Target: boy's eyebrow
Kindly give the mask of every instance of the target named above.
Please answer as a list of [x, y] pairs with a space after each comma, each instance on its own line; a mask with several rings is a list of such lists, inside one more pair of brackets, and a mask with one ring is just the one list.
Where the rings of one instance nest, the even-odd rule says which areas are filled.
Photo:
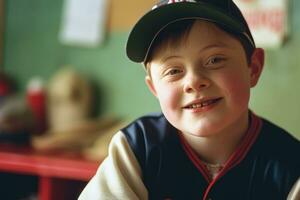
[[179, 58], [182, 56], [176, 55], [172, 55], [165, 57], [161, 59], [162, 64], [163, 63], [170, 59], [175, 58]]
[[[201, 52], [209, 49], [216, 48], [230, 48], [230, 45], [224, 44], [226, 43], [219, 42], [215, 44], [211, 44], [200, 49], [199, 52]], [[175, 58], [179, 58], [182, 56], [176, 55], [169, 55], [171, 56], [167, 56], [163, 58], [159, 61], [164, 62], [165, 62], [170, 59]]]
[[230, 45], [226, 45], [228, 44], [221, 42], [217, 42], [219, 43], [209, 45], [204, 47], [200, 49], [200, 53], [202, 51], [208, 50], [206, 49], [219, 48], [230, 48]]
[[[233, 48], [229, 45], [223, 42], [219, 41], [220, 42], [217, 42], [213, 44], [208, 45], [200, 49], [199, 52], [201, 52], [205, 51], [209, 49], [216, 48], [228, 48], [230, 49]], [[167, 56], [160, 59], [160, 62], [163, 63], [170, 59], [177, 58], [181, 58], [181, 56], [179, 55], [167, 55]]]

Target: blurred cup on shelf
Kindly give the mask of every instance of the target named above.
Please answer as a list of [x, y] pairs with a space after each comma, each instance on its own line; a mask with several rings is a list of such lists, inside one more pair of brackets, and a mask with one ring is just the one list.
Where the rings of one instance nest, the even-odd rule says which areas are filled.
[[46, 115], [47, 117], [46, 109], [47, 111], [46, 104], [47, 98], [46, 91], [43, 79], [39, 77], [33, 77], [29, 82], [27, 86], [26, 97], [28, 105], [33, 115], [35, 122], [35, 133], [40, 134], [47, 130], [47, 124]]

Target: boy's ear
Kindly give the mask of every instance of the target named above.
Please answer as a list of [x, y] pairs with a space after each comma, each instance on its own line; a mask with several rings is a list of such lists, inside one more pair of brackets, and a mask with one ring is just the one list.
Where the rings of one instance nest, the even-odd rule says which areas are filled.
[[152, 94], [156, 97], [157, 95], [153, 82], [150, 76], [148, 74], [145, 78], [146, 85], [147, 85]]
[[253, 53], [251, 58], [251, 62], [249, 68], [250, 66], [251, 83], [251, 87], [254, 87], [257, 83], [258, 81], [264, 66], [264, 50], [261, 48], [256, 48]]

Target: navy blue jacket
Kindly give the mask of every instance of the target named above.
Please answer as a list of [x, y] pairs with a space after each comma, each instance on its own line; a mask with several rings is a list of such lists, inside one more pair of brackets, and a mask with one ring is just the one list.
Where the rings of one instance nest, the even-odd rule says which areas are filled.
[[300, 142], [284, 130], [266, 120], [251, 114], [251, 125], [242, 143], [217, 177], [212, 182], [208, 178], [207, 171], [199, 159], [180, 135], [177, 131], [166, 119], [162, 114], [141, 117], [140, 118], [122, 130], [140, 165], [142, 170], [144, 183], [148, 190], [149, 194], [149, 199], [157, 200], [162, 199], [170, 199], [199, 200], [204, 199], [223, 200], [281, 200], [286, 199], [291, 188], [300, 175], [300, 161], [299, 157], [300, 149]]

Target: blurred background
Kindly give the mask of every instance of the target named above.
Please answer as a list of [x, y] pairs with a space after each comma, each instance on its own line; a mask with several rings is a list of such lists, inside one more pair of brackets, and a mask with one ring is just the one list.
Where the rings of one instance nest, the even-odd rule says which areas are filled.
[[[4, 32], [4, 47], [2, 51], [5, 72], [14, 79], [19, 92], [23, 92], [29, 80], [36, 75], [47, 81], [57, 70], [66, 65], [70, 65], [81, 73], [85, 75], [98, 86], [101, 100], [97, 106], [97, 113], [112, 113], [116, 115], [132, 119], [149, 112], [158, 111], [159, 107], [155, 99], [146, 88], [144, 82], [144, 72], [141, 66], [130, 62], [125, 55], [125, 45], [129, 30], [138, 17], [152, 5], [155, 0], [139, 1], [124, 1], [110, 0], [110, 11], [107, 18], [107, 26], [105, 39], [103, 43], [93, 48], [86, 48], [78, 46], [63, 45], [59, 40], [59, 33], [62, 25], [63, 5], [64, 1], [60, 0], [8, 0], [5, 5], [4, 20], [5, 27]], [[257, 87], [253, 89], [251, 107], [255, 112], [277, 123], [300, 138], [300, 127], [298, 122], [300, 118], [300, 86], [299, 82], [300, 72], [299, 62], [300, 40], [300, 13], [295, 11], [300, 8], [300, 1], [290, 0], [288, 4], [288, 22], [290, 26], [290, 32], [282, 46], [266, 51], [266, 62], [263, 74]]]
[[127, 5], [127, 1], [109, 1], [108, 9], [112, 10], [107, 17], [107, 24], [105, 40], [100, 44], [92, 48], [81, 47], [80, 45], [64, 45], [59, 40], [59, 34], [62, 27], [64, 1], [60, 0], [27, 0], [23, 1], [13, 0], [7, 0], [5, 8], [5, 30], [4, 66], [5, 72], [14, 79], [20, 92], [24, 91], [29, 80], [35, 76], [40, 76], [46, 81], [59, 69], [65, 65], [69, 65], [92, 80], [99, 88], [101, 97], [101, 104], [98, 111], [102, 113], [113, 113], [121, 116], [133, 118], [148, 112], [158, 110], [158, 105], [147, 90], [144, 83], [144, 73], [143, 68], [129, 61], [125, 55], [125, 44], [130, 28], [139, 16], [149, 8], [153, 4], [154, 0], [145, 2], [133, 1]]
[[[141, 65], [130, 62], [125, 55], [125, 44], [130, 30], [139, 17], [152, 6], [155, 0], [128, 0], [124, 1], [116, 0], [91, 0], [87, 1], [73, 0], [1, 0], [1, 11], [0, 70], [0, 139], [22, 143], [29, 143], [38, 151], [68, 150], [82, 152], [85, 158], [97, 163], [91, 167], [92, 172], [82, 178], [75, 178], [85, 183], [93, 173], [101, 158], [106, 155], [105, 148], [113, 133], [128, 122], [142, 115], [160, 110], [157, 102], [145, 86], [144, 79], [145, 72]], [[294, 0], [246, 0], [237, 0], [252, 27], [256, 30], [255, 36], [258, 44], [266, 49], [266, 61], [263, 73], [258, 85], [252, 90], [251, 109], [256, 113], [276, 123], [300, 139], [300, 86], [299, 82], [300, 74], [300, 11], [300, 1]], [[39, 199], [72, 199], [72, 197], [55, 197], [39, 191]], [[100, 135], [104, 135], [103, 130], [110, 135], [99, 140]], [[260, 30], [259, 25], [265, 27], [269, 26], [270, 30]], [[9, 156], [0, 153], [0, 160]], [[96, 149], [81, 150], [96, 145]], [[36, 175], [32, 172], [25, 172], [33, 175], [34, 180]], [[259, 20], [252, 16], [260, 16]], [[17, 127], [15, 118], [19, 122]], [[79, 124], [76, 128], [73, 124]], [[16, 133], [20, 136], [15, 137]]]

